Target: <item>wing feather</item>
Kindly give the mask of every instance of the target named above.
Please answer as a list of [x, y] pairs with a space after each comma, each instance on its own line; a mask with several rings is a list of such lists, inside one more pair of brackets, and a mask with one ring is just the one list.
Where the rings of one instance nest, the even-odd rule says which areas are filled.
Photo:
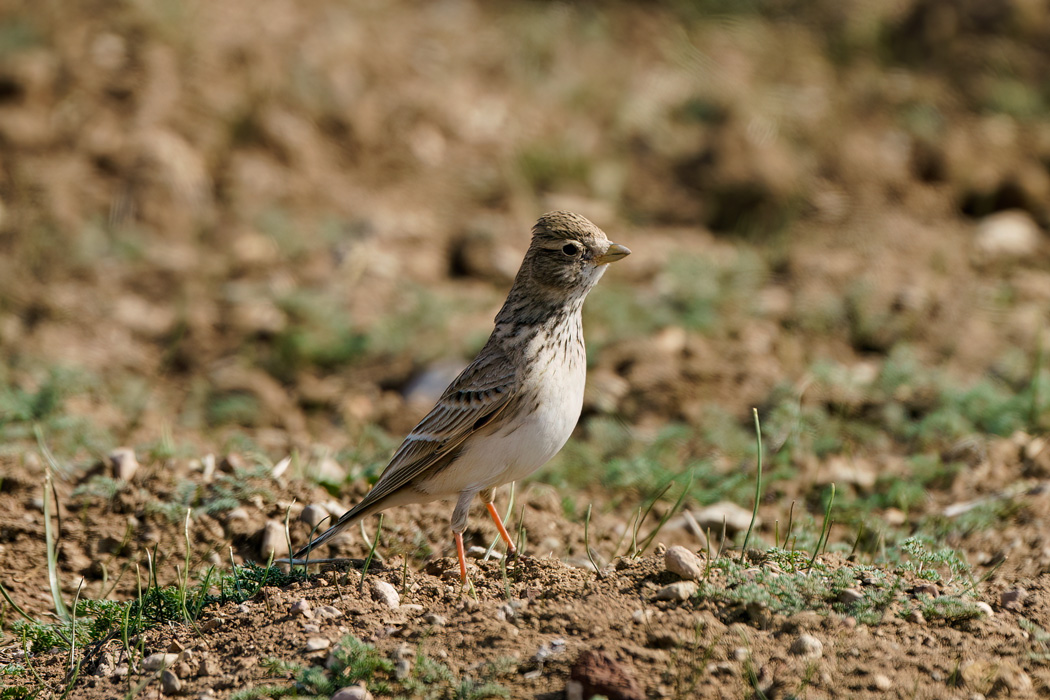
[[375, 485], [355, 510], [366, 508], [414, 481], [426, 476], [431, 469], [465, 441], [472, 434], [492, 421], [506, 408], [517, 393], [519, 381], [514, 367], [500, 356], [476, 358], [447, 388], [435, 406], [420, 422], [406, 438], [395, 454]]

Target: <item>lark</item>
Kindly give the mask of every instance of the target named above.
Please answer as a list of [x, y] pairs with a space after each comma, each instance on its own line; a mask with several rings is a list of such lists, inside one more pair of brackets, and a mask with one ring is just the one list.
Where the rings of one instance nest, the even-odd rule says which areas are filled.
[[565, 444], [580, 417], [586, 376], [586, 361], [581, 312], [585, 298], [605, 272], [607, 264], [631, 254], [629, 248], [609, 241], [604, 232], [584, 217], [568, 211], [556, 211], [543, 215], [533, 227], [531, 242], [489, 338], [477, 357], [453, 380], [433, 408], [407, 436], [370, 492], [329, 529], [293, 555], [297, 561], [360, 519], [395, 506], [439, 500], [456, 500], [451, 522], [462, 581], [467, 577], [463, 538], [472, 501], [479, 493], [511, 555], [517, 551], [493, 503], [495, 488], [525, 478], [549, 461]]

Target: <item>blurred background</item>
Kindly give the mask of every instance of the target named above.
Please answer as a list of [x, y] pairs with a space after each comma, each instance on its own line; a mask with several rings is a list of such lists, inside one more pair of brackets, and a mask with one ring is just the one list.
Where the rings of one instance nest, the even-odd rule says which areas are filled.
[[275, 461], [294, 451], [332, 486], [377, 476], [396, 443], [486, 338], [539, 215], [557, 207], [581, 212], [634, 252], [592, 294], [584, 311], [590, 370], [586, 410], [571, 444], [537, 479], [555, 484], [570, 518], [596, 497], [609, 508], [651, 497], [670, 483], [691, 484], [688, 504], [750, 503], [756, 454], [751, 408], [759, 408], [767, 450], [765, 503], [781, 511], [796, 498], [819, 518], [830, 482], [838, 483], [843, 522], [915, 523], [941, 504], [994, 491], [1012, 480], [1050, 474], [1050, 454], [1037, 436], [1050, 422], [1047, 321], [1050, 316], [1050, 8], [1045, 0], [707, 0], [663, 3], [277, 0], [69, 2], [2, 0], [0, 12], [0, 451], [17, 460], [35, 443], [34, 424], [61, 459], [85, 465], [126, 444], [145, 462], [238, 450]]

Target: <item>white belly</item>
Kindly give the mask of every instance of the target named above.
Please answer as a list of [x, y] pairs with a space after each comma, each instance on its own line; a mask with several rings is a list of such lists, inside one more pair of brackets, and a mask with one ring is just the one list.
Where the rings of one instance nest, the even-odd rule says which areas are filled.
[[483, 432], [469, 439], [467, 448], [454, 464], [418, 485], [419, 489], [438, 498], [452, 497], [464, 492], [476, 492], [522, 479], [540, 468], [564, 446], [578, 421], [582, 407], [586, 375], [586, 361], [582, 346], [570, 349], [571, 357], [552, 354], [539, 358], [537, 373], [530, 383], [535, 389], [536, 399], [522, 407], [516, 418], [501, 422], [491, 433]]

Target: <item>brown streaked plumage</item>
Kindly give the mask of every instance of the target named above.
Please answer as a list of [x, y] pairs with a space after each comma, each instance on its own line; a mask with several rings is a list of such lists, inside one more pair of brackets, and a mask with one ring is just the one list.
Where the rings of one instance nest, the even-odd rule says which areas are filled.
[[604, 273], [605, 265], [631, 253], [626, 247], [610, 242], [601, 230], [581, 215], [557, 210], [542, 216], [533, 228], [531, 243], [506, 300], [495, 319], [494, 331], [474, 361], [449, 385], [436, 404], [405, 439], [371, 491], [328, 530], [294, 554], [296, 561], [359, 519], [393, 506], [454, 498], [457, 502], [451, 521], [463, 579], [467, 578], [462, 537], [472, 499], [480, 492], [511, 554], [515, 549], [492, 503], [496, 487], [523, 478], [543, 465], [564, 446], [581, 412], [586, 368], [580, 309], [586, 296]]

